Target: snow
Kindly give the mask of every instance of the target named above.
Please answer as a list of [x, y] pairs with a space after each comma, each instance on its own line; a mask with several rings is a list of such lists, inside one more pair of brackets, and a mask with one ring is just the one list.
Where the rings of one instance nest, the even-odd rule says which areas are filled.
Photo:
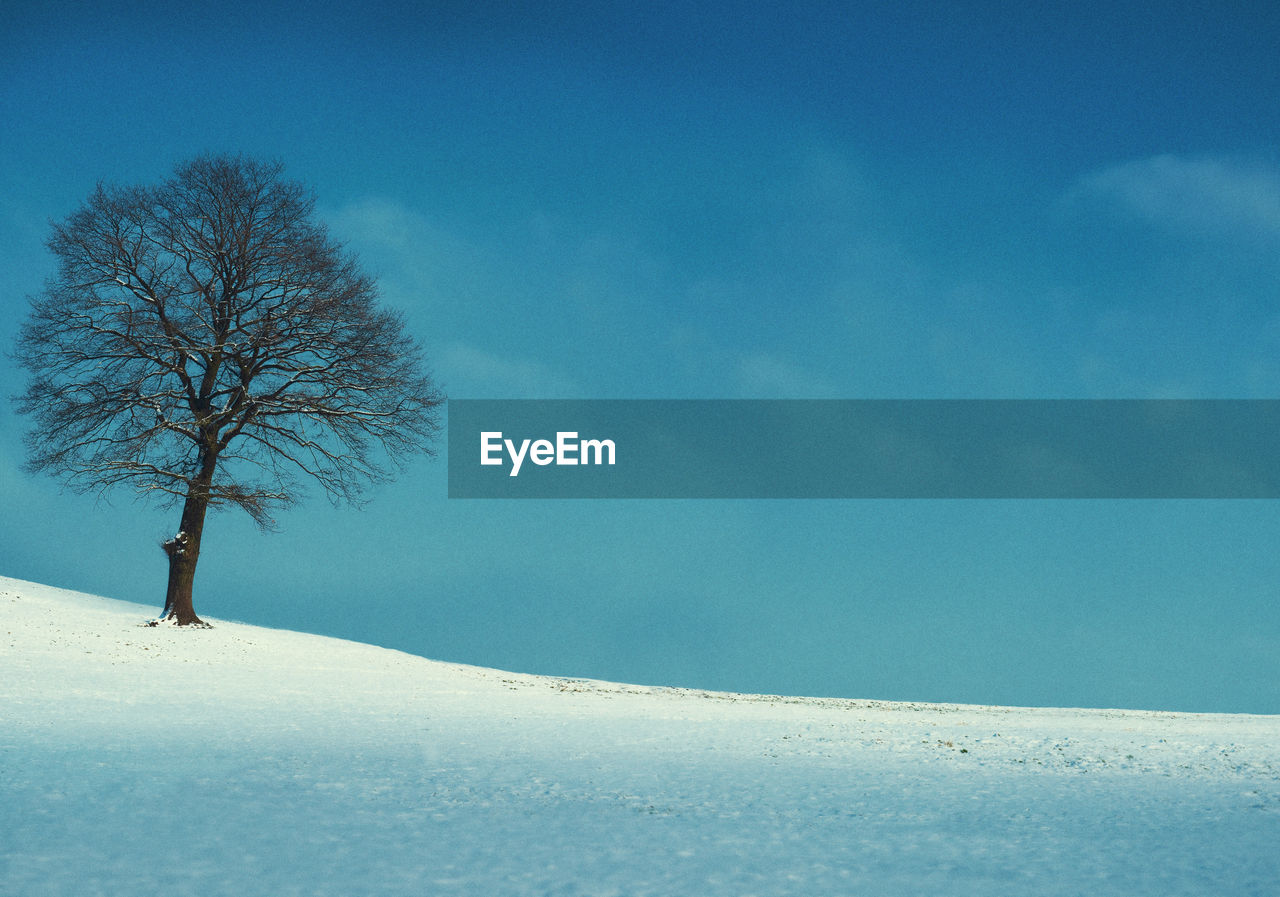
[[433, 661], [368, 645], [217, 620], [211, 630], [145, 626], [155, 609], [0, 577], [0, 895], [698, 895], [1108, 895], [1275, 894], [1280, 861], [1280, 717], [941, 705], [723, 694], [530, 676]]

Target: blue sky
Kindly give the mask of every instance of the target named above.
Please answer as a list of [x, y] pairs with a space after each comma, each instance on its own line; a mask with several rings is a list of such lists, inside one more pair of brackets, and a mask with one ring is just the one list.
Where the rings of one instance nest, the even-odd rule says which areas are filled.
[[[42, 240], [100, 181], [151, 182], [206, 149], [275, 157], [316, 191], [321, 217], [364, 261], [426, 348], [441, 386], [454, 398], [1280, 398], [1280, 12], [1271, 4], [1041, 4], [481, 3], [134, 6], [15, 3], [0, 14], [0, 338], [10, 347], [29, 295], [53, 269]], [[737, 690], [966, 702], [1280, 712], [1280, 506], [1264, 501], [619, 501], [449, 502], [443, 457], [418, 463], [362, 510], [334, 509], [318, 494], [266, 536], [231, 511], [210, 518], [195, 590], [200, 613], [355, 638], [444, 659], [536, 672]], [[6, 403], [0, 407], [0, 573], [158, 605], [166, 574], [159, 546], [177, 520], [124, 494], [80, 498], [20, 471], [23, 422]], [[0, 359], [0, 393], [18, 393], [22, 375]]]

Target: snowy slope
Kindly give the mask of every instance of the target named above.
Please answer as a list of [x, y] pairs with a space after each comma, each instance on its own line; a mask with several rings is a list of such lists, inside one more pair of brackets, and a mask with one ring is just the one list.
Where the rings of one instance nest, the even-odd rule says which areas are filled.
[[0, 895], [698, 895], [1077, 895], [1276, 894], [1280, 877], [1280, 717], [956, 706], [731, 695], [535, 677], [447, 664], [356, 643], [219, 621], [209, 631], [141, 626], [155, 609], [0, 577]]

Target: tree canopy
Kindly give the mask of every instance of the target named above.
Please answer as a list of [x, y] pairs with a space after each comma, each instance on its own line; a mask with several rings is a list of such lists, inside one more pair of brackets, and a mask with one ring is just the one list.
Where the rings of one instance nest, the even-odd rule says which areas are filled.
[[415, 452], [431, 453], [442, 399], [424, 365], [423, 354], [398, 313], [380, 306], [376, 283], [314, 217], [314, 199], [301, 183], [284, 179], [282, 165], [239, 156], [207, 155], [178, 166], [172, 177], [154, 186], [99, 185], [82, 207], [54, 226], [48, 244], [58, 268], [32, 303], [17, 342], [16, 357], [30, 374], [18, 407], [35, 421], [26, 438], [29, 466], [84, 492], [124, 486], [184, 507], [181, 529], [170, 543], [171, 583], [165, 609], [174, 610], [174, 561], [194, 567], [206, 508], [236, 505], [264, 527], [272, 524], [274, 511], [297, 501], [305, 482], [317, 483], [332, 500], [357, 501], [368, 483], [384, 481]]

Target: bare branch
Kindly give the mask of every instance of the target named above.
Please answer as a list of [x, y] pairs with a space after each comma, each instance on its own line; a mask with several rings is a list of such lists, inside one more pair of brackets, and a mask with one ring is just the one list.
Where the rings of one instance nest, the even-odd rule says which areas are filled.
[[207, 156], [178, 167], [173, 177], [156, 187], [99, 186], [82, 207], [54, 227], [48, 243], [58, 270], [35, 297], [18, 339], [16, 357], [30, 375], [17, 407], [35, 422], [27, 440], [29, 468], [57, 476], [74, 489], [97, 490], [126, 484], [146, 496], [181, 498], [196, 490], [212, 504], [240, 507], [268, 526], [272, 511], [296, 502], [302, 482], [317, 482], [333, 500], [357, 501], [365, 484], [383, 481], [414, 452], [431, 453], [442, 398], [424, 369], [421, 348], [406, 332], [401, 317], [379, 307], [376, 285], [313, 218], [314, 200], [300, 184], [282, 179], [282, 166], [239, 157]]

